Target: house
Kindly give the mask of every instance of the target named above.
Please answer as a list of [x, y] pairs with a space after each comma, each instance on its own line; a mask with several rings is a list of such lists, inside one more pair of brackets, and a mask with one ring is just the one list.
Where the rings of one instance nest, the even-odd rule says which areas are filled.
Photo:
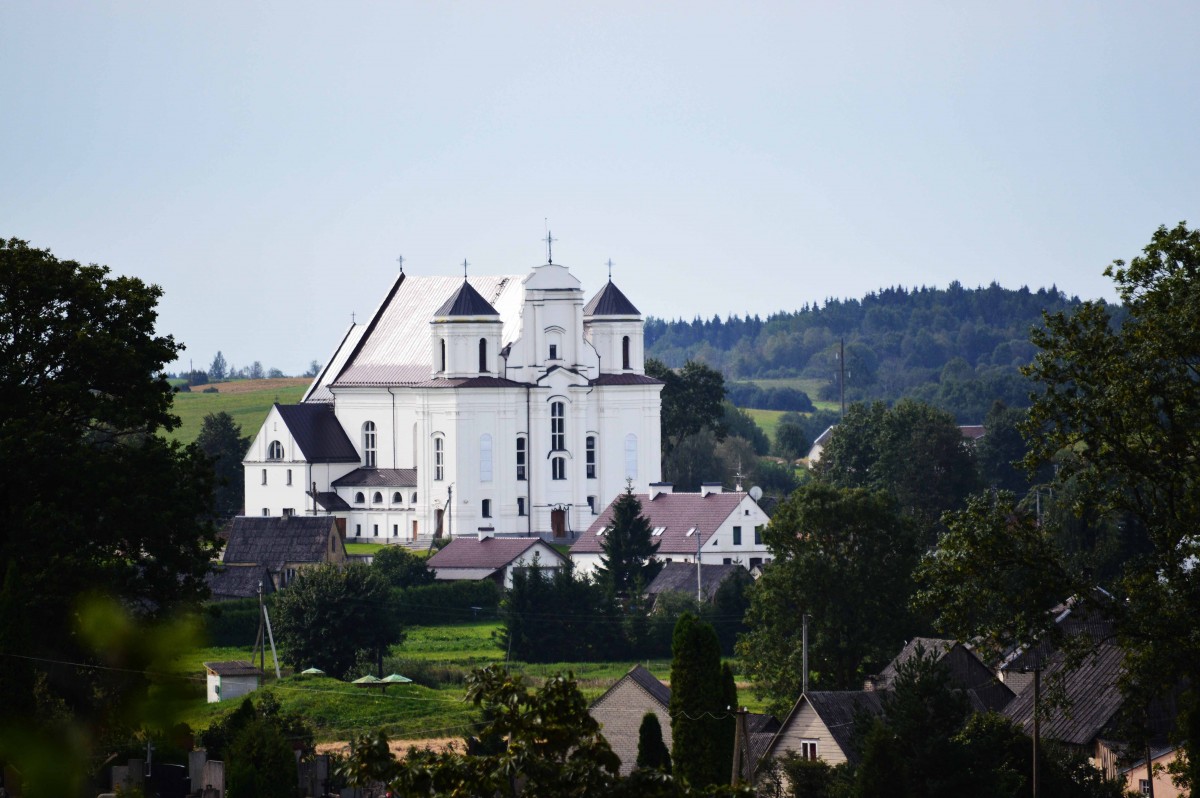
[[275, 583], [269, 569], [259, 564], [237, 565], [227, 565], [218, 563], [206, 577], [212, 601], [226, 601], [242, 599], [257, 596], [260, 586], [265, 596], [275, 592]]
[[215, 595], [218, 589], [228, 598], [242, 598], [257, 595], [257, 583], [265, 573], [269, 580], [264, 580], [264, 592], [282, 588], [292, 581], [300, 569], [326, 563], [346, 563], [346, 555], [343, 534], [336, 520], [329, 516], [284, 516], [280, 517], [238, 517], [233, 519], [228, 527], [228, 540], [222, 556], [223, 567], [210, 576], [209, 584]]
[[[648, 520], [652, 529], [652, 539], [659, 543], [657, 559], [666, 563], [699, 561], [703, 564], [736, 564], [748, 569], [760, 566], [772, 558], [761, 534], [770, 519], [750, 495], [742, 491], [726, 492], [719, 483], [703, 483], [700, 493], [674, 493], [672, 483], [658, 482], [651, 485], [649, 493], [636, 494], [642, 506], [641, 514]], [[615, 498], [571, 547], [571, 559], [580, 573], [593, 573], [600, 565], [604, 534], [611, 522]]]
[[536, 561], [540, 567], [551, 569], [561, 568], [568, 564], [568, 559], [538, 537], [509, 537], [499, 538], [484, 531], [474, 536], [458, 536], [429, 559], [426, 564], [434, 571], [436, 580], [472, 580], [491, 579], [504, 588], [511, 588], [514, 570], [531, 567]]
[[780, 757], [791, 752], [805, 759], [820, 759], [832, 765], [848, 762], [858, 764], [858, 753], [852, 743], [856, 721], [861, 718], [879, 716], [883, 710], [882, 693], [878, 691], [811, 691], [802, 695], [763, 751], [760, 760]]
[[[1149, 753], [1150, 764], [1153, 769], [1153, 795], [1157, 798], [1179, 798], [1186, 795], [1186, 791], [1174, 785], [1168, 768], [1176, 759], [1177, 747], [1170, 743], [1152, 747]], [[1125, 782], [1125, 790], [1138, 795], [1150, 795], [1150, 779], [1147, 775], [1147, 766], [1145, 758], [1138, 762], [1121, 769], [1119, 775]]]
[[[659, 718], [664, 744], [672, 751], [671, 718], [669, 709], [671, 690], [642, 665], [635, 665], [589, 707], [589, 714], [600, 724], [602, 733], [620, 760], [620, 775], [628, 775], [636, 766], [640, 727], [645, 713], [652, 712]], [[779, 728], [778, 721], [772, 716], [753, 713], [747, 713], [745, 726], [747, 737], [743, 761], [750, 765], [757, 761]]]
[[997, 679], [992, 670], [973, 652], [957, 641], [945, 639], [917, 637], [907, 643], [900, 653], [885, 668], [878, 676], [868, 679], [863, 690], [888, 690], [893, 688], [899, 667], [921, 652], [928, 658], [941, 663], [946, 667], [951, 683], [965, 692], [973, 712], [1001, 711], [1014, 697], [1013, 691]]
[[247, 515], [336, 517], [344, 522], [348, 540], [399, 542], [484, 530], [573, 540], [629, 481], [642, 488], [660, 478], [660, 382], [644, 374], [643, 316], [611, 279], [588, 301], [579, 280], [565, 267], [548, 261], [525, 274], [460, 277], [398, 275], [367, 322], [351, 324], [299, 404], [273, 406], [243, 460]]
[[[691, 563], [677, 562], [669, 562], [664, 564], [661, 570], [645, 589], [645, 594], [652, 602], [661, 594], [667, 592], [681, 592], [695, 598], [697, 591], [697, 566]], [[704, 601], [712, 602], [717, 591], [724, 582], [743, 570], [742, 565], [718, 563], [708, 564], [703, 563], [699, 565], [700, 573], [700, 595]]]
[[233, 700], [257, 690], [261, 684], [262, 672], [250, 662], [242, 660], [213, 662], [204, 662], [207, 674], [207, 697], [208, 703]]

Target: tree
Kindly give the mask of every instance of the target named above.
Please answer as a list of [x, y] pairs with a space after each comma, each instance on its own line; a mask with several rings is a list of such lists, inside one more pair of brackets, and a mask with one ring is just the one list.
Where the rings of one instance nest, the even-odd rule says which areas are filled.
[[392, 588], [405, 588], [433, 584], [435, 577], [433, 571], [428, 567], [426, 559], [419, 556], [403, 546], [390, 546], [377, 551], [370, 566], [381, 575]]
[[210, 380], [215, 382], [226, 379], [229, 374], [229, 368], [225, 359], [221, 351], [218, 351], [214, 357], [212, 362], [208, 370], [208, 376]]
[[671, 370], [658, 360], [648, 359], [645, 364], [646, 374], [663, 381], [661, 417], [663, 455], [667, 455], [687, 437], [707, 427], [712, 429], [718, 440], [724, 437], [722, 422], [724, 411], [722, 404], [725, 395], [724, 378], [721, 373], [700, 363], [690, 360], [679, 370]]
[[752, 630], [739, 640], [738, 650], [760, 693], [770, 697], [774, 710], [785, 711], [802, 691], [802, 613], [810, 615], [810, 668], [820, 689], [852, 689], [860, 686], [865, 675], [877, 672], [921, 625], [907, 606], [914, 589], [911, 575], [918, 558], [919, 540], [912, 523], [898, 512], [894, 500], [882, 493], [811, 483], [796, 490], [778, 509], [763, 535], [774, 557], [753, 589], [746, 622]]
[[1002, 401], [996, 401], [984, 420], [985, 434], [976, 444], [977, 461], [983, 483], [991, 488], [1010, 491], [1021, 497], [1030, 489], [1029, 481], [1020, 466], [1026, 455], [1026, 446], [1019, 428], [1028, 415], [1025, 410], [1008, 408]]
[[280, 369], [276, 368], [270, 368], [267, 372], [267, 378], [271, 379], [275, 379], [282, 378], [286, 376]]
[[[171, 337], [155, 335], [160, 289], [130, 277], [112, 277], [106, 267], [61, 260], [18, 239], [0, 241], [0, 472], [5, 475], [0, 491], [0, 569], [6, 595], [24, 597], [20, 623], [7, 626], [0, 651], [38, 658], [28, 667], [0, 666], [0, 736], [14, 725], [22, 735], [68, 706], [73, 717], [106, 733], [122, 700], [145, 689], [145, 678], [129, 672], [85, 667], [100, 660], [78, 627], [84, 593], [101, 594], [134, 609], [140, 619], [156, 619], [197, 604], [208, 593], [203, 580], [216, 549], [215, 532], [205, 521], [211, 501], [211, 468], [197, 449], [168, 441], [159, 434], [179, 425], [171, 410], [173, 392], [162, 370], [182, 349]], [[48, 667], [50, 661], [83, 662], [80, 668]]]
[[[728, 698], [722, 677], [719, 642], [712, 626], [687, 612], [677, 622], [673, 638], [672, 652], [670, 713], [672, 718], [673, 772], [692, 787], [703, 787], [729, 781], [732, 768], [732, 739], [727, 730], [734, 723], [732, 711], [722, 700]], [[730, 743], [727, 751], [721, 748], [727, 737]]]
[[235, 737], [226, 752], [228, 759], [228, 782], [227, 795], [231, 798], [291, 798], [295, 795], [298, 772], [291, 745], [276, 725], [263, 718], [251, 720]]
[[320, 373], [322, 366], [318, 361], [312, 360], [308, 368], [302, 376], [309, 377], [315, 377]]
[[277, 595], [275, 603], [275, 633], [282, 659], [294, 668], [317, 667], [336, 678], [343, 678], [349, 673], [361, 656], [381, 657], [390, 646], [402, 642], [405, 636], [396, 614], [389, 606], [390, 587], [378, 573], [367, 565], [353, 564], [343, 567], [333, 563], [300, 570], [295, 580]]
[[780, 456], [790, 461], [805, 457], [812, 446], [812, 441], [799, 424], [781, 422], [776, 429], [775, 452]]
[[671, 767], [670, 752], [663, 741], [661, 725], [656, 714], [648, 711], [643, 717], [639, 730], [639, 738], [638, 751], [636, 763], [638, 768], [648, 768], [661, 770], [670, 773]]
[[214, 473], [214, 516], [220, 520], [243, 513], [245, 487], [242, 465], [242, 460], [251, 443], [250, 436], [241, 436], [241, 429], [229, 413], [222, 411], [216, 414], [207, 414], [203, 419], [201, 429], [196, 440], [196, 446], [211, 460]]
[[514, 658], [529, 662], [606, 661], [622, 657], [625, 651], [620, 615], [610, 592], [587, 578], [576, 575], [571, 565], [553, 569], [544, 568], [536, 558], [531, 566], [514, 572], [512, 586], [502, 602], [501, 611], [504, 627], [497, 636], [497, 643]]
[[645, 586], [655, 577], [663, 565], [653, 559], [659, 547], [659, 543], [653, 539], [649, 522], [641, 513], [642, 507], [630, 483], [614, 503], [612, 519], [602, 538], [602, 551], [597, 579], [618, 595], [627, 595], [635, 585]]

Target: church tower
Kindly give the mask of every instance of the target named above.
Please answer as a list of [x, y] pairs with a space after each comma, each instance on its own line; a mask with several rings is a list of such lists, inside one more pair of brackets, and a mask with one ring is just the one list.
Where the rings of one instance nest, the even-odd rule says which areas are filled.
[[460, 287], [434, 314], [430, 324], [432, 338], [432, 376], [450, 379], [503, 375], [500, 354], [502, 331], [501, 317], [495, 308], [464, 278]]
[[600, 374], [644, 374], [644, 330], [642, 317], [639, 311], [609, 278], [609, 282], [588, 302], [583, 311], [584, 336], [600, 356]]

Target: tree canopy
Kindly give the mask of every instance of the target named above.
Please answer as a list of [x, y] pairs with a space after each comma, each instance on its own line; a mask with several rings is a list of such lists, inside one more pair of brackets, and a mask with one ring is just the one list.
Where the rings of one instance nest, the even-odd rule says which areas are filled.
[[661, 416], [663, 454], [667, 455], [687, 437], [709, 427], [720, 440], [725, 433], [722, 423], [724, 412], [722, 402], [725, 398], [724, 379], [721, 373], [701, 363], [689, 360], [678, 370], [669, 368], [657, 360], [649, 359], [644, 364], [647, 375], [663, 381]]
[[672, 720], [673, 772], [692, 787], [703, 787], [729, 781], [732, 769], [732, 746], [733, 712], [736, 708], [736, 694], [731, 698], [721, 666], [719, 641], [713, 627], [690, 613], [685, 613], [677, 621], [673, 638], [672, 652], [670, 709]]
[[211, 460], [214, 473], [214, 516], [219, 519], [226, 519], [244, 512], [245, 483], [243, 473], [242, 460], [251, 443], [250, 436], [243, 436], [241, 428], [227, 411], [205, 415], [195, 445]]

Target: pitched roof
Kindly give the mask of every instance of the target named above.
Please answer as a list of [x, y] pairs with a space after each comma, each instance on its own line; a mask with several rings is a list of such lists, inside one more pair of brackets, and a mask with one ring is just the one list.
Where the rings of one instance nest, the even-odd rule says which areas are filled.
[[639, 374], [627, 373], [629, 374], [602, 374], [592, 380], [590, 384], [596, 386], [664, 384], [661, 380]]
[[[658, 554], [695, 554], [697, 533], [704, 544], [719, 527], [737, 508], [747, 494], [738, 492], [722, 492], [703, 495], [696, 493], [660, 493], [652, 501], [648, 494], [636, 494], [642, 506], [642, 515], [647, 518], [652, 528], [663, 527], [664, 531], [653, 538], [660, 543]], [[572, 553], [598, 553], [602, 551], [602, 537], [597, 534], [611, 524], [615, 500], [609, 504], [571, 548]], [[697, 530], [692, 535], [687, 533], [692, 529]]]
[[852, 743], [856, 718], [864, 714], [873, 717], [883, 714], [883, 707], [880, 693], [867, 691], [811, 691], [801, 696], [778, 729], [760, 757], [776, 754], [776, 748], [781, 736], [805, 703], [812, 707], [836, 743], [852, 764], [857, 764], [859, 756]]
[[334, 487], [417, 487], [417, 472], [416, 468], [396, 469], [358, 468], [335, 480], [330, 484]]
[[308, 462], [358, 462], [361, 458], [334, 414], [332, 405], [325, 403], [307, 403], [309, 404], [285, 405], [274, 404], [276, 409], [304, 455]]
[[669, 707], [671, 695], [671, 689], [641, 665], [636, 665], [627, 673], [625, 678], [632, 680], [648, 693], [657, 701], [665, 707]]
[[474, 289], [465, 278], [456, 292], [448, 298], [434, 314], [435, 317], [490, 316], [496, 316], [498, 321], [499, 314], [494, 307]]
[[898, 666], [907, 662], [916, 656], [918, 648], [924, 652], [927, 658], [932, 658], [933, 662], [941, 661], [950, 650], [958, 643], [954, 640], [922, 637], [915, 637], [907, 643], [901, 651], [879, 674], [879, 687], [892, 687], [897, 675]]
[[[671, 591], [684, 592], [694, 596], [696, 591], [696, 565], [692, 563], [671, 562], [664, 564], [662, 569], [646, 588], [645, 592], [652, 596]], [[705, 599], [711, 601], [722, 583], [737, 571], [744, 570], [740, 564], [700, 564], [700, 574], [701, 592]]]
[[329, 512], [348, 511], [352, 509], [350, 504], [337, 494], [333, 492], [318, 492], [314, 494], [310, 491], [309, 493], [317, 504], [323, 509]]
[[[475, 537], [465, 536], [454, 538], [450, 543], [428, 559], [428, 566], [433, 569], [452, 569], [452, 568], [497, 570], [520, 558], [525, 552], [542, 542], [540, 538], [533, 537], [509, 538], [490, 537], [480, 540]], [[566, 560], [554, 550], [550, 549], [559, 560]], [[557, 565], [557, 563], [543, 563], [547, 565]]]
[[641, 313], [632, 303], [615, 285], [611, 280], [585, 305], [583, 312], [585, 316], [637, 316]]
[[[1069, 702], [1067, 709], [1051, 708], [1040, 723], [1040, 732], [1044, 737], [1075, 745], [1086, 745], [1105, 731], [1121, 707], [1123, 701], [1118, 684], [1123, 661], [1123, 653], [1117, 645], [1110, 643], [1101, 643], [1095, 655], [1089, 655], [1077, 669], [1066, 670], [1063, 656], [1055, 653], [1042, 672], [1043, 684], [1051, 683], [1056, 679], [1061, 679], [1065, 698]], [[1034, 704], [1033, 690], [1029, 688], [1017, 695], [1001, 713], [1028, 731], [1032, 728]]]
[[1013, 691], [997, 679], [994, 674], [976, 654], [955, 640], [918, 637], [910, 641], [902, 650], [879, 674], [877, 689], [889, 689], [893, 687], [900, 665], [915, 657], [919, 647], [936, 662], [943, 662], [953, 683], [966, 694], [972, 708], [976, 711], [1000, 711], [1010, 703], [1014, 696]]
[[329, 516], [300, 516], [262, 517], [251, 516], [234, 518], [230, 525], [229, 541], [224, 551], [223, 562], [227, 564], [257, 564], [279, 572], [287, 562], [304, 563], [317, 563], [326, 561], [330, 535], [337, 535], [336, 520]]
[[986, 432], [984, 425], [960, 425], [959, 428], [963, 437], [972, 440], [976, 440], [984, 436]]
[[255, 597], [261, 584], [264, 594], [275, 592], [274, 584], [267, 569], [260, 565], [218, 565], [204, 578], [214, 600], [228, 600]]
[[249, 675], [262, 676], [262, 671], [248, 661], [242, 660], [235, 660], [233, 661], [209, 662], [203, 662], [205, 667], [220, 676], [242, 676]]

